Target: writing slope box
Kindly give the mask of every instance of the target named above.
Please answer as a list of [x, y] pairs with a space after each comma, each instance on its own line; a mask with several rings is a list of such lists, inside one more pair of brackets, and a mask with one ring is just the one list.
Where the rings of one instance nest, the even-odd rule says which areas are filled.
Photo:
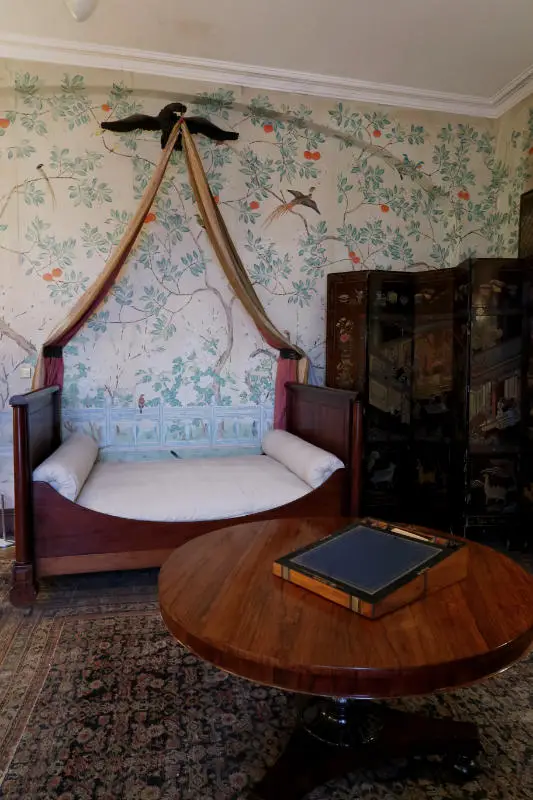
[[363, 519], [312, 544], [295, 551], [275, 561], [272, 570], [277, 576], [328, 599], [368, 618], [375, 619], [466, 578], [468, 566], [468, 548], [460, 541], [386, 524], [374, 519]]

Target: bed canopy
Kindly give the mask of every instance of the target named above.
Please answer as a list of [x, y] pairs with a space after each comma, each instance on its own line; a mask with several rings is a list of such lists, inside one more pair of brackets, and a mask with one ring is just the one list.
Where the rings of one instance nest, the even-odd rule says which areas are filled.
[[252, 319], [265, 342], [279, 352], [275, 387], [274, 428], [286, 428], [286, 394], [285, 385], [287, 381], [307, 383], [308, 361], [301, 349], [293, 345], [275, 326], [269, 318], [249, 278], [219, 209], [214, 200], [195, 144], [183, 116], [174, 127], [151, 179], [145, 190], [138, 208], [115, 251], [96, 280], [79, 299], [68, 314], [47, 339], [39, 356], [33, 383], [33, 389], [63, 384], [63, 349], [93, 314], [116, 282], [142, 228], [144, 220], [154, 200], [165, 173], [174, 147], [180, 134], [187, 165], [190, 183], [210, 242], [232, 289]]

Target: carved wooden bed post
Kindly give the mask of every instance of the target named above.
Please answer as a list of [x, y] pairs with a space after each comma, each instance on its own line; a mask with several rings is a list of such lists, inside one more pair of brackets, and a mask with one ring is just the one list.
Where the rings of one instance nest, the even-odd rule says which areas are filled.
[[15, 561], [12, 568], [12, 584], [10, 592], [11, 603], [15, 606], [27, 606], [33, 603], [37, 594], [37, 584], [35, 570], [35, 557], [33, 539], [33, 487], [32, 476], [34, 468], [46, 458], [60, 443], [60, 393], [58, 387], [50, 388], [12, 397], [9, 402], [13, 408], [13, 434], [15, 497]]
[[12, 586], [10, 592], [10, 600], [14, 606], [25, 606], [30, 604], [36, 599], [37, 587], [35, 580], [33, 558], [32, 527], [33, 507], [31, 493], [32, 489], [29, 465], [28, 436], [28, 408], [24, 405], [17, 405], [13, 402], [18, 398], [14, 398], [11, 402], [13, 409], [13, 436], [15, 491], [15, 561], [12, 568]]

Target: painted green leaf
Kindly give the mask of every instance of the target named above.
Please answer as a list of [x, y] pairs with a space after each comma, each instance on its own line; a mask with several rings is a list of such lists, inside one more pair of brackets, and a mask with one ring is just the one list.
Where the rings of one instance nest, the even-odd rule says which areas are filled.
[[229, 120], [229, 110], [233, 107], [235, 100], [235, 96], [233, 90], [224, 90], [220, 89], [213, 92], [200, 93], [195, 97], [193, 106], [196, 114], [203, 115], [216, 115], [226, 120]]
[[15, 91], [23, 95], [32, 96], [39, 90], [39, 79], [37, 75], [32, 76], [27, 72], [25, 73], [16, 73], [14, 81], [14, 87]]
[[32, 145], [28, 139], [23, 139], [19, 145], [8, 147], [8, 158], [11, 159], [15, 158], [19, 159], [28, 158], [36, 152], [36, 148]]
[[109, 247], [107, 238], [102, 234], [96, 226], [92, 227], [87, 223], [84, 223], [81, 230], [82, 236], [82, 243], [86, 249], [87, 257], [91, 258], [97, 254], [104, 254], [108, 252]]
[[42, 189], [37, 187], [33, 181], [30, 181], [24, 184], [24, 200], [27, 205], [34, 205], [36, 206], [43, 205], [45, 201], [45, 195]]
[[41, 136], [46, 135], [48, 131], [44, 120], [39, 116], [38, 112], [31, 114], [25, 114], [21, 115], [21, 124], [26, 130], [34, 132]]
[[110, 186], [104, 182], [98, 182], [97, 178], [91, 179], [82, 179], [76, 184], [69, 185], [69, 196], [75, 206], [83, 205], [91, 209], [95, 203], [100, 204], [107, 202], [112, 202], [112, 195]]
[[128, 306], [132, 304], [134, 293], [134, 288], [130, 278], [126, 276], [119, 281], [112, 289], [112, 293], [116, 302], [122, 306]]
[[97, 333], [105, 333], [107, 330], [107, 324], [109, 320], [109, 311], [101, 311], [94, 315], [88, 320], [87, 324], [88, 328], [93, 330]]

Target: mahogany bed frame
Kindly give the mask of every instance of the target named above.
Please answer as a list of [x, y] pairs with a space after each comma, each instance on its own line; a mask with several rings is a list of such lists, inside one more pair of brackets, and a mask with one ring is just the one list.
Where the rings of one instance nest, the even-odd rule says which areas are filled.
[[33, 470], [59, 446], [61, 439], [59, 387], [51, 387], [12, 397], [14, 438], [15, 505], [15, 561], [12, 568], [11, 603], [17, 606], [31, 605], [36, 600], [39, 577], [160, 566], [173, 550], [191, 539], [213, 530], [237, 523], [285, 517], [324, 516], [353, 516], [358, 514], [360, 492], [361, 434], [361, 407], [354, 392], [292, 384], [288, 384], [287, 430], [307, 441], [333, 453], [343, 461], [345, 468], [336, 472], [321, 486], [298, 500], [264, 512], [243, 517], [191, 522], [155, 522], [121, 518], [90, 510], [66, 499], [48, 484], [32, 481]]

